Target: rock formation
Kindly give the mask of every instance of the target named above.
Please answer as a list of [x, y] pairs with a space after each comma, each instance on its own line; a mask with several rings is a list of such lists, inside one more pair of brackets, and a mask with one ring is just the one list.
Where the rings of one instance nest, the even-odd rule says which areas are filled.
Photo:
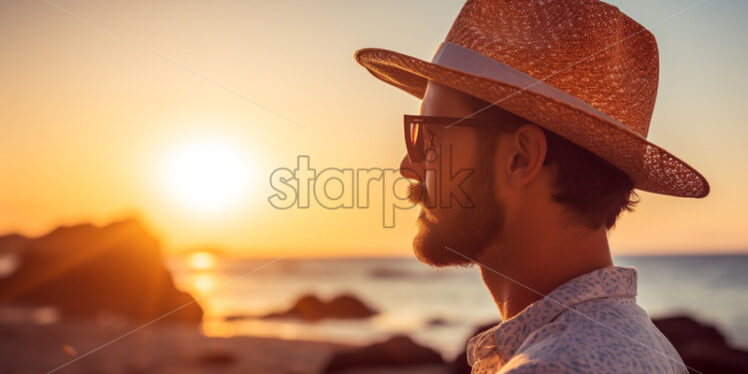
[[25, 240], [16, 250], [20, 260], [18, 268], [6, 278], [0, 280], [0, 303], [9, 303], [33, 306], [51, 305], [57, 308], [63, 316], [94, 317], [103, 312], [122, 315], [135, 322], [146, 322], [170, 313], [163, 321], [199, 323], [202, 317], [202, 310], [190, 295], [175, 288], [171, 275], [164, 265], [159, 244], [136, 220], [125, 220], [101, 227], [85, 224], [69, 227], [61, 227], [39, 238]]
[[343, 351], [333, 355], [323, 369], [322, 373], [330, 373], [343, 371], [351, 369], [392, 368], [399, 368], [432, 365], [440, 365], [444, 363], [442, 356], [433, 349], [419, 345], [406, 336], [397, 335], [386, 341], [353, 350]]
[[308, 321], [316, 321], [324, 319], [359, 319], [368, 318], [377, 314], [378, 312], [365, 304], [353, 295], [340, 295], [329, 301], [324, 301], [313, 295], [304, 295], [298, 299], [294, 305], [286, 311], [267, 315], [263, 318], [296, 318]]

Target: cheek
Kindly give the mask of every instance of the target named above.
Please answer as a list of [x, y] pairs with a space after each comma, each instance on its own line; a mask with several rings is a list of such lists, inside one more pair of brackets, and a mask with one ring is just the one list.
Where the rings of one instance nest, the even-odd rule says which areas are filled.
[[426, 165], [423, 176], [422, 184], [424, 189], [425, 195], [422, 201], [427, 204], [428, 207], [433, 207], [431, 202], [437, 201], [436, 198], [438, 179], [436, 176], [436, 171], [432, 165]]
[[431, 159], [432, 161], [425, 164], [423, 184], [425, 188], [431, 207], [447, 204], [451, 206], [449, 202], [451, 194], [459, 197], [467, 194], [469, 198], [477, 184], [485, 183], [485, 180], [477, 181], [479, 174], [477, 168], [484, 164], [478, 151], [478, 145], [469, 137], [464, 137], [448, 143], [444, 143], [439, 146], [438, 156]]

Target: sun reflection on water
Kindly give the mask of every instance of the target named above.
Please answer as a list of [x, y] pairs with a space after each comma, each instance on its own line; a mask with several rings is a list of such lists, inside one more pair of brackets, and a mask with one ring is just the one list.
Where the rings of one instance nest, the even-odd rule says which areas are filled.
[[211, 291], [217, 286], [215, 278], [213, 274], [207, 273], [195, 274], [192, 280], [192, 288], [196, 293], [201, 295]]

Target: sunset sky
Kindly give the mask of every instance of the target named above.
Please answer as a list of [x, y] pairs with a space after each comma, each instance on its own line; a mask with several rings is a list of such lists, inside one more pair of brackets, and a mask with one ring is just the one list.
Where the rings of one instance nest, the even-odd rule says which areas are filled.
[[[123, 217], [138, 216], [159, 236], [168, 249], [181, 250], [210, 245], [250, 256], [277, 256], [298, 248], [306, 256], [409, 255], [417, 210], [397, 211], [394, 228], [382, 228], [381, 184], [368, 209], [322, 209], [313, 201], [309, 209], [275, 209], [269, 204], [271, 172], [278, 168], [295, 169], [298, 155], [308, 155], [312, 168], [397, 168], [404, 153], [402, 113], [418, 113], [419, 100], [375, 79], [353, 60], [353, 51], [365, 47], [384, 47], [429, 60], [451, 26], [463, 0], [384, 1], [122, 1], [0, 1], [0, 207], [0, 233], [17, 231], [29, 235], [41, 234], [59, 225], [91, 221], [99, 224]], [[611, 235], [614, 254], [706, 253], [747, 251], [748, 232], [744, 217], [748, 209], [748, 125], [748, 42], [748, 2], [740, 0], [705, 0], [611, 1], [655, 34], [660, 48], [660, 86], [649, 138], [699, 169], [711, 183], [711, 195], [699, 201], [642, 193], [636, 213], [625, 215]]]

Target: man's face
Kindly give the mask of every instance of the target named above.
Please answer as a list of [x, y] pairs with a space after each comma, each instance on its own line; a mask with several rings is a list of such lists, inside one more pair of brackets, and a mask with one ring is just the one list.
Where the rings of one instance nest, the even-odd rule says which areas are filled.
[[[401, 164], [401, 175], [419, 181], [411, 187], [410, 201], [419, 203], [421, 210], [418, 219], [418, 232], [414, 240], [414, 250], [417, 257], [423, 262], [434, 266], [469, 265], [487, 246], [500, 240], [504, 219], [505, 209], [496, 199], [494, 174], [495, 138], [490, 129], [455, 126], [447, 128], [437, 125], [423, 126], [423, 136], [428, 152], [426, 161], [412, 165], [406, 155]], [[465, 94], [447, 87], [430, 82], [422, 103], [421, 115], [465, 118], [483, 108], [485, 104]], [[457, 174], [464, 182], [458, 186], [447, 181]], [[489, 118], [492, 108], [475, 116]]]

